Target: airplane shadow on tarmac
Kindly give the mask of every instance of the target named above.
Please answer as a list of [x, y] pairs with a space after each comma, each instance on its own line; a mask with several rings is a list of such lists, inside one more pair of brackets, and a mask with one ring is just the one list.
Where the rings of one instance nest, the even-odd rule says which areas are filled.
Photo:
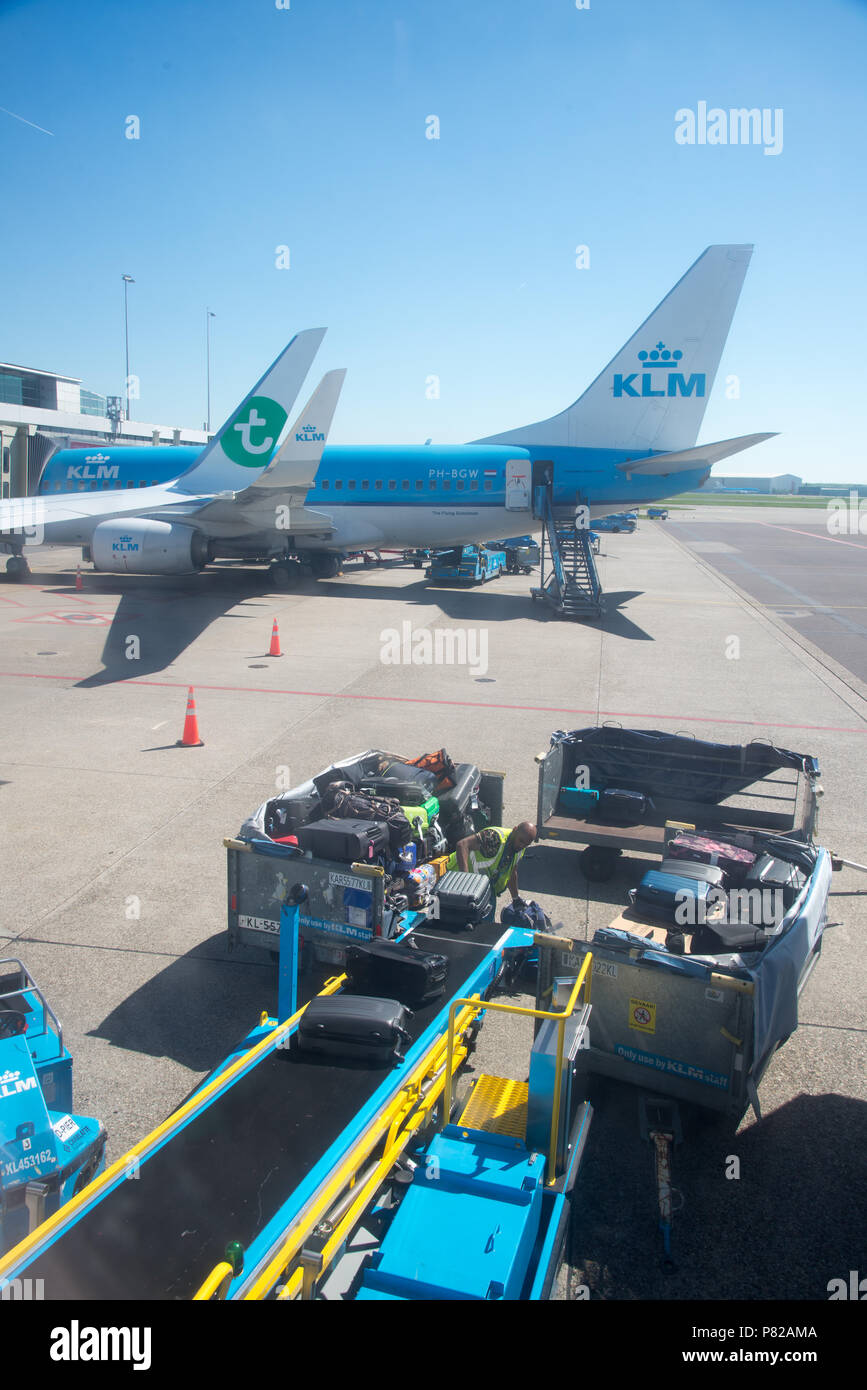
[[[82, 619], [90, 608], [97, 611], [101, 596], [117, 605], [101, 655], [104, 668], [76, 683], [82, 689], [163, 673], [216, 619], [260, 620], [259, 608], [270, 614], [272, 608], [270, 584], [261, 570], [238, 567], [216, 569], [182, 578], [88, 573], [83, 598]], [[292, 593], [326, 602], [333, 597], [401, 603], [409, 608], [438, 608], [450, 622], [484, 624], [531, 618], [543, 621], [558, 621], [541, 602], [533, 602], [529, 594], [496, 593], [489, 588], [468, 590], [429, 586], [423, 580], [409, 585], [379, 585], [354, 582], [354, 574], [370, 574], [361, 568], [329, 581], [304, 580]], [[587, 627], [626, 640], [649, 641], [653, 638], [621, 610], [642, 591], [606, 592], [603, 617], [587, 622]], [[76, 591], [65, 584], [44, 592], [65, 597]], [[236, 613], [229, 611], [243, 601], [246, 611]], [[137, 647], [131, 647], [131, 638], [138, 639]]]

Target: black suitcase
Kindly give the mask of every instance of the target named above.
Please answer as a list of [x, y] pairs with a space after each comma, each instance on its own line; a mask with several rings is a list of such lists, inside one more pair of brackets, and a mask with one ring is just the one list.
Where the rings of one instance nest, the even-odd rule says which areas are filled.
[[337, 818], [329, 819], [320, 820], [299, 828], [297, 835], [299, 846], [302, 850], [311, 851], [314, 856], [344, 862], [371, 862], [386, 854], [389, 848], [389, 831], [387, 825], [379, 822]]
[[730, 954], [763, 950], [769, 939], [767, 933], [760, 928], [740, 923], [718, 923], [700, 925], [692, 935], [689, 954], [698, 955], [709, 955]]
[[670, 874], [705, 882], [716, 887], [726, 888], [728, 876], [724, 870], [717, 866], [689, 861], [670, 857], [665, 857], [661, 862], [659, 872]]
[[792, 905], [806, 882], [805, 876], [795, 865], [763, 852], [749, 870], [743, 881], [744, 887], [768, 890], [781, 889], [786, 909]]
[[313, 998], [302, 1015], [297, 1032], [297, 1045], [302, 1054], [327, 1056], [379, 1065], [402, 1061], [405, 1047], [412, 1040], [406, 1026], [413, 1015], [399, 1000], [346, 995]]
[[604, 823], [613, 824], [632, 825], [644, 819], [651, 804], [650, 800], [644, 793], [628, 790], [611, 788], [602, 791], [599, 799], [598, 819]]
[[[466, 764], [459, 764], [454, 768], [455, 786], [437, 794], [440, 808], [440, 818], [447, 835], [453, 822], [460, 822], [468, 815], [473, 803], [477, 801], [481, 779], [481, 772], [477, 766]], [[464, 834], [473, 834], [473, 829], [467, 828]]]
[[439, 904], [439, 921], [446, 926], [456, 926], [467, 925], [483, 918], [489, 913], [494, 902], [490, 881], [485, 875], [452, 870], [446, 872], [438, 881], [433, 893]]
[[346, 969], [354, 988], [383, 997], [393, 997], [408, 1005], [415, 1006], [425, 1003], [443, 993], [449, 969], [449, 959], [445, 955], [424, 951], [412, 945], [412, 937], [407, 944], [376, 941], [360, 946], [349, 946], [346, 952]]
[[377, 796], [396, 798], [403, 805], [419, 805], [435, 794], [437, 778], [433, 772], [407, 764], [393, 763], [386, 771], [373, 776], [365, 777], [362, 782], [362, 790], [370, 792]]

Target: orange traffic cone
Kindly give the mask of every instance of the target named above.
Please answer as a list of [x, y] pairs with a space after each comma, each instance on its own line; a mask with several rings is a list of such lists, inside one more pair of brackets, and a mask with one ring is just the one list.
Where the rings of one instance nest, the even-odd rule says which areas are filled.
[[281, 651], [279, 637], [278, 625], [276, 617], [274, 618], [272, 631], [270, 647], [268, 655], [271, 657], [280, 657], [283, 655]]
[[177, 746], [194, 747], [205, 746], [199, 736], [199, 733], [193, 687], [189, 687], [187, 709], [182, 739], [178, 741]]
[[81, 573], [80, 566], [78, 566], [75, 584], [75, 589], [78, 591], [82, 590], [83, 584]]

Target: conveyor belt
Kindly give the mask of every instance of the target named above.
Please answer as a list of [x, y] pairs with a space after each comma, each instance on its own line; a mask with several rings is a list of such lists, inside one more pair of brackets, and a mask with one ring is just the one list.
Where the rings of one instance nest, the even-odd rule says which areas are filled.
[[[141, 1164], [138, 1177], [123, 1180], [93, 1207], [58, 1233], [53, 1243], [15, 1271], [42, 1280], [49, 1299], [181, 1299], [191, 1297], [209, 1270], [223, 1259], [227, 1241], [236, 1240], [245, 1246], [265, 1227], [382, 1083], [393, 1076], [398, 1087], [403, 1070], [332, 1064], [318, 1060], [303, 1060], [292, 1050], [271, 1053], [192, 1118]], [[448, 955], [451, 965], [446, 998], [460, 993], [462, 983], [476, 971], [504, 929], [492, 924], [464, 936], [418, 934], [419, 944]], [[443, 997], [415, 1011], [410, 1030], [415, 1043], [446, 1003]]]

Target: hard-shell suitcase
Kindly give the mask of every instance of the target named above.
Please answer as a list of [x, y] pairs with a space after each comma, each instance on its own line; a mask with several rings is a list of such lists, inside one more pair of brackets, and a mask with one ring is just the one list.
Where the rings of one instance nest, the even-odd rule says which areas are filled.
[[744, 886], [770, 890], [781, 889], [786, 908], [792, 905], [806, 882], [806, 877], [795, 865], [769, 854], [761, 854], [748, 871], [743, 881]]
[[559, 796], [562, 806], [571, 811], [575, 811], [585, 816], [595, 815], [599, 809], [600, 797], [600, 791], [569, 786], [561, 786]]
[[321, 1055], [380, 1065], [402, 1061], [406, 1045], [412, 1041], [407, 1025], [413, 1014], [399, 1000], [386, 998], [344, 995], [313, 998], [302, 1015], [297, 1032], [298, 1047], [302, 1054]]
[[667, 857], [711, 864], [720, 867], [736, 882], [741, 880], [755, 863], [756, 855], [750, 850], [704, 836], [687, 833], [680, 833], [667, 844]]
[[368, 944], [348, 947], [346, 953], [346, 969], [354, 988], [383, 997], [395, 997], [405, 1004], [414, 1007], [430, 1000], [443, 993], [449, 969], [449, 960], [447, 956], [422, 950], [409, 944], [373, 941]]
[[634, 907], [667, 923], [690, 929], [700, 923], [721, 917], [726, 909], [718, 889], [707, 883], [683, 876], [657, 871], [649, 871], [636, 889], [630, 890], [629, 897]]
[[389, 847], [389, 834], [387, 825], [379, 822], [336, 818], [319, 820], [299, 829], [298, 836], [299, 846], [305, 851], [310, 850], [315, 856], [342, 862], [373, 862], [387, 852]]
[[490, 882], [486, 875], [450, 870], [439, 879], [434, 890], [434, 896], [438, 899], [440, 922], [444, 925], [464, 926], [477, 921], [489, 914], [493, 901], [493, 895]]
[[727, 887], [728, 877], [725, 871], [719, 866], [670, 857], [666, 857], [661, 861], [659, 872], [677, 875], [705, 882], [716, 887], [723, 888]]
[[611, 788], [602, 790], [599, 801], [598, 816], [602, 823], [632, 825], [645, 818], [650, 805], [650, 799], [643, 793], [624, 789]]
[[453, 822], [458, 821], [467, 816], [477, 800], [481, 781], [481, 772], [477, 766], [468, 764], [458, 764], [454, 769], [454, 785], [449, 789], [438, 792], [440, 819], [446, 831]]

